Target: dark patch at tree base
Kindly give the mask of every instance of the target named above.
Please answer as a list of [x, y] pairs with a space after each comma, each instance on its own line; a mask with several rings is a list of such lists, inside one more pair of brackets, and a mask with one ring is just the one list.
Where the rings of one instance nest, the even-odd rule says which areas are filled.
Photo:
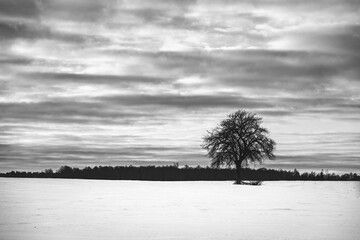
[[233, 183], [236, 185], [249, 185], [258, 186], [262, 185], [262, 181], [237, 181]]

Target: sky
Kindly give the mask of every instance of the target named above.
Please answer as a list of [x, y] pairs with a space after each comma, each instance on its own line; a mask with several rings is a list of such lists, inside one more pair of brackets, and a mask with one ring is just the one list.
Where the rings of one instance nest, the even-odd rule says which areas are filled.
[[239, 1], [231, 0], [129, 0], [117, 1], [77, 0], [0, 0], [0, 171], [57, 169], [63, 165], [78, 167], [101, 165], [168, 165], [177, 162], [181, 166], [208, 166], [210, 162], [201, 146], [203, 136], [229, 114], [242, 108], [263, 117], [262, 125], [270, 131], [270, 137], [276, 141], [275, 161], [267, 161], [260, 167], [307, 170], [326, 170], [340, 172], [360, 172], [360, 0], [354, 0], [250, 0]]

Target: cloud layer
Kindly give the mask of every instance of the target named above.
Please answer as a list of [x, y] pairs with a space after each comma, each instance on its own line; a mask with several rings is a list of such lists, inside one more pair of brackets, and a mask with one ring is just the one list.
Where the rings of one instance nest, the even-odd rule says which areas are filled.
[[278, 160], [264, 164], [275, 168], [326, 169], [341, 171], [360, 171], [360, 129], [358, 125], [360, 118], [360, 5], [358, 1], [229, 1], [174, 1], [87, 1], [41, 0], [1, 0], [0, 5], [0, 163], [0, 172], [14, 169], [27, 170], [40, 170], [47, 167], [56, 168], [64, 164], [76, 166], [94, 165], [149, 164], [171, 164], [208, 165], [209, 161], [200, 147], [202, 136], [228, 114], [238, 109], [243, 108], [261, 115], [272, 136], [278, 143]]

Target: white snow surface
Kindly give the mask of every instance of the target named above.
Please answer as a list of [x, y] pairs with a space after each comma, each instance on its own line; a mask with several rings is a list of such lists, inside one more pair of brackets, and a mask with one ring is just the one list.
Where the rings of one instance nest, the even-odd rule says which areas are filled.
[[0, 240], [82, 239], [86, 240], [101, 239], [215, 239], [262, 239], [343, 239], [358, 239], [360, 232], [360, 182], [315, 182], [287, 181], [264, 182], [262, 186], [252, 186], [234, 185], [228, 181], [155, 182], [143, 181], [82, 180], [68, 179], [42, 179], [0, 178]]

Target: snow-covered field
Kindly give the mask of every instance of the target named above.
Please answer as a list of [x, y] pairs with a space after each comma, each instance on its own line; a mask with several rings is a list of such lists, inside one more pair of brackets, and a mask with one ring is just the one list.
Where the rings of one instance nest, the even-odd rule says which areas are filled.
[[238, 186], [228, 182], [162, 182], [50, 179], [20, 179], [0, 178], [0, 239], [8, 240], [75, 239], [142, 239], [283, 239], [358, 239], [360, 232], [360, 182], [264, 182], [262, 186]]

